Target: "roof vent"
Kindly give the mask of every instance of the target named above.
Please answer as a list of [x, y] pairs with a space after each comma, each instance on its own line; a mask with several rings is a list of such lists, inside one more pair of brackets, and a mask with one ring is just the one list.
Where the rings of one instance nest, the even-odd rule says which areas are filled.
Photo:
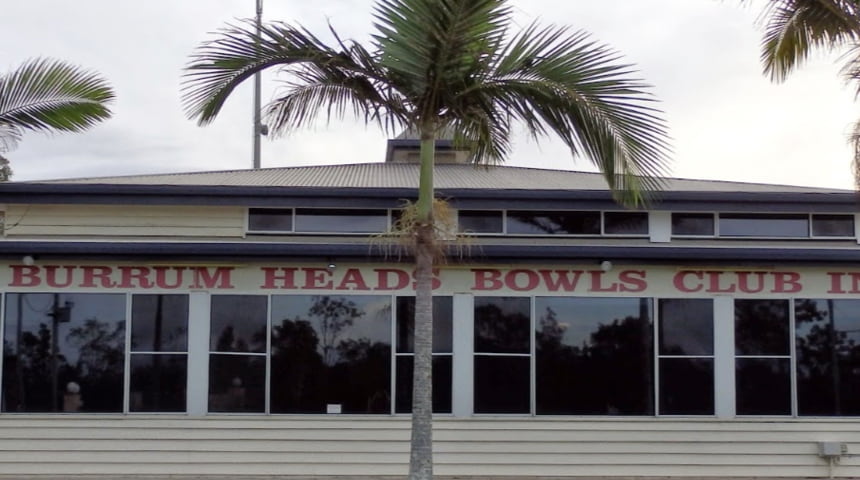
[[[420, 146], [420, 141], [416, 131], [408, 130], [402, 133], [395, 138], [388, 140], [385, 159], [386, 163], [420, 163], [420, 158], [419, 154]], [[467, 150], [454, 148], [451, 134], [446, 131], [442, 138], [436, 140], [436, 152], [435, 159], [436, 163], [454, 164], [455, 163], [463, 164], [468, 163], [469, 155]]]

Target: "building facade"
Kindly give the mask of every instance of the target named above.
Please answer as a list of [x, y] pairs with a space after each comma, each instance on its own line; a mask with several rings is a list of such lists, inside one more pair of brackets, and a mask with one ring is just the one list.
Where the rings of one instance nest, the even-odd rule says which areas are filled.
[[[436, 473], [451, 476], [570, 476], [787, 477], [860, 476], [860, 240], [855, 193], [794, 187], [674, 179], [649, 210], [626, 210], [614, 204], [599, 175], [531, 169], [441, 164], [436, 173], [439, 195], [448, 199], [467, 238], [434, 273], [434, 389]], [[416, 164], [385, 163], [1, 184], [4, 235], [0, 244], [0, 284], [3, 345], [0, 408], [0, 473], [13, 476], [75, 473], [95, 475], [404, 475], [408, 461], [413, 291], [411, 260], [381, 238], [415, 192]]]

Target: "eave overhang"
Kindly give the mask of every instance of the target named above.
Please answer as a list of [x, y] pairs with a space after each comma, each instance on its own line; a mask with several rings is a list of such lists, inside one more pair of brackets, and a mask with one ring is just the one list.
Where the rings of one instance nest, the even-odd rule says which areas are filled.
[[[383, 261], [388, 262], [413, 261], [409, 258], [394, 255], [380, 247], [362, 243], [335, 244], [317, 243], [228, 243], [144, 242], [78, 242], [0, 241], [0, 258], [13, 259], [28, 255], [41, 259], [84, 259], [95, 261], [100, 259], [177, 261], [200, 260], [263, 261], [286, 262], [321, 261], [336, 258], [340, 261]], [[860, 265], [860, 248], [838, 248], [731, 247], [623, 246], [590, 246], [536, 245], [525, 248], [515, 245], [484, 245], [473, 248], [465, 256], [452, 255], [451, 263], [514, 263], [551, 261], [555, 264], [564, 261], [576, 262], [608, 260], [627, 263], [660, 264], [740, 264], [761, 265], [766, 264], [819, 265], [823, 264]]]
[[[415, 199], [418, 190], [411, 188], [355, 188], [309, 187], [145, 185], [88, 184], [7, 183], [0, 185], [0, 204], [111, 204], [134, 205], [271, 206], [297, 205], [316, 206], [343, 206], [346, 199], [350, 206], [370, 208], [396, 207], [406, 199]], [[742, 192], [712, 191], [666, 191], [660, 193], [650, 207], [655, 210], [698, 211], [852, 212], [860, 211], [860, 197], [852, 192]], [[621, 208], [606, 190], [448, 189], [437, 189], [437, 196], [449, 199], [458, 208], [503, 208], [515, 200], [518, 208]]]

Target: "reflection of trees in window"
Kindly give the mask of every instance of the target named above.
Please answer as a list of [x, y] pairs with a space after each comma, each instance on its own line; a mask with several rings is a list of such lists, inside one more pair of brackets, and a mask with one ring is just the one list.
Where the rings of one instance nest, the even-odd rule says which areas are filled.
[[737, 299], [735, 303], [736, 397], [736, 412], [741, 415], [787, 415], [791, 413], [789, 305], [787, 300], [754, 299]]
[[530, 393], [531, 385], [530, 359], [531, 355], [531, 299], [527, 297], [475, 297], [474, 309], [474, 408], [476, 413], [529, 413], [531, 409]]
[[860, 337], [860, 300], [797, 299], [795, 303], [796, 358], [797, 378], [798, 413], [802, 415], [860, 415], [860, 390], [856, 387], [860, 381], [860, 346], [857, 341]]
[[712, 415], [714, 411], [714, 368], [713, 301], [709, 299], [659, 299], [658, 304], [659, 331], [658, 348], [659, 393], [659, 414], [664, 415]]
[[3, 398], [2, 411], [42, 412], [64, 411], [75, 412], [122, 412], [125, 332], [125, 296], [114, 294], [8, 294], [6, 305], [6, 325], [4, 333]]
[[325, 413], [328, 404], [340, 404], [343, 413], [390, 413], [391, 310], [389, 297], [365, 296], [272, 296], [272, 318], [283, 318], [272, 328], [271, 391], [271, 411], [278, 413]]
[[175, 294], [137, 294], [132, 297], [130, 372], [129, 411], [167, 412], [182, 412], [186, 410], [187, 366], [187, 338], [189, 303], [189, 295]]
[[512, 234], [564, 234], [597, 235], [601, 234], [601, 213], [597, 211], [590, 212], [584, 211], [548, 211], [544, 212], [526, 211], [507, 211], [507, 233]]
[[263, 295], [213, 295], [211, 299], [210, 332], [209, 391], [209, 412], [265, 412], [266, 356], [266, 339], [268, 319], [268, 298]]
[[536, 333], [536, 394], [538, 414], [585, 414], [640, 415], [653, 413], [653, 350], [649, 300], [632, 298], [577, 298], [537, 297], [536, 310], [541, 312]]

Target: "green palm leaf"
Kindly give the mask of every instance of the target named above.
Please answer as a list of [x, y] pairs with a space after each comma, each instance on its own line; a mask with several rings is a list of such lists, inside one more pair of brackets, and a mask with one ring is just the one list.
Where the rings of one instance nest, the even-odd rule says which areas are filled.
[[793, 71], [802, 64], [813, 51], [820, 49], [828, 50], [855, 43], [860, 39], [860, 4], [855, 0], [770, 0], [762, 12], [762, 18], [766, 22], [761, 54], [764, 71], [775, 81], [782, 81]]
[[105, 80], [95, 74], [56, 60], [44, 59], [35, 59], [25, 63], [7, 75], [0, 76], [0, 149], [12, 149], [25, 130], [40, 131], [61, 131], [76, 132], [84, 130], [109, 117], [111, 113], [107, 105], [114, 99], [114, 93]]

